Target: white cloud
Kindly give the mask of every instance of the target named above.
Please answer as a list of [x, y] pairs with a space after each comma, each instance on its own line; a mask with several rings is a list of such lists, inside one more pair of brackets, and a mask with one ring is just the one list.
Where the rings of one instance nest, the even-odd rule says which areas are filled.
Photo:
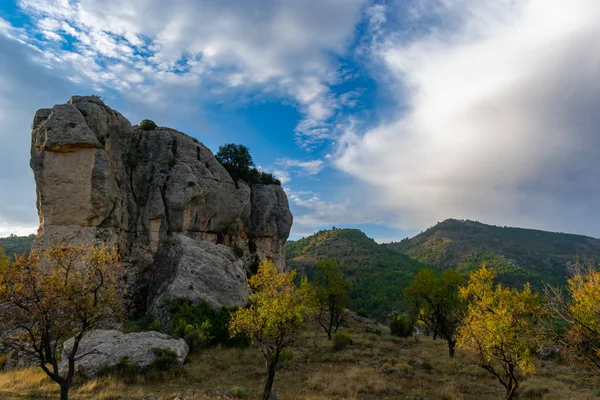
[[[600, 64], [600, 3], [594, 0], [561, 1], [557, 0], [529, 0], [517, 2], [506, 0], [448, 0], [438, 3], [432, 12], [445, 14], [442, 23], [412, 37], [398, 30], [384, 33], [381, 8], [372, 13], [374, 41], [371, 45], [372, 54], [385, 69], [378, 71], [384, 80], [391, 76], [398, 106], [396, 115], [389, 121], [365, 132], [350, 131], [341, 139], [335, 163], [340, 169], [378, 187], [380, 204], [397, 210], [396, 224], [405, 228], [418, 228], [448, 217], [479, 219], [503, 225], [533, 226], [548, 229], [577, 231], [598, 236], [600, 189], [599, 169], [600, 82], [597, 78]], [[425, 19], [431, 15], [421, 9], [411, 17]]]
[[244, 1], [222, 2], [215, 0], [192, 1], [174, 0], [166, 7], [162, 0], [108, 0], [100, 2], [93, 0], [63, 1], [21, 0], [19, 5], [37, 21], [36, 29], [46, 38], [39, 46], [50, 53], [44, 62], [62, 65], [75, 81], [90, 80], [102, 87], [112, 88], [144, 101], [161, 102], [175, 93], [181, 98], [184, 87], [196, 95], [225, 93], [223, 83], [231, 88], [272, 92], [291, 98], [304, 116], [296, 128], [297, 142], [307, 149], [332, 137], [330, 120], [339, 108], [338, 100], [330, 89], [330, 85], [348, 77], [339, 72], [336, 58], [346, 53], [366, 0], [309, 0], [298, 2], [262, 1], [260, 5]]

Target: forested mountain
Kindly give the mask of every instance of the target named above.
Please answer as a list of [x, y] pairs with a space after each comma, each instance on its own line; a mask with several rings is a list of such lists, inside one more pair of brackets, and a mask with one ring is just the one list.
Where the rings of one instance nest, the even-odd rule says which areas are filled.
[[32, 234], [28, 236], [20, 236], [12, 235], [8, 237], [0, 238], [0, 248], [4, 249], [5, 253], [12, 257], [15, 254], [22, 254], [31, 250], [32, 245], [35, 238], [35, 234]]
[[350, 308], [357, 310], [364, 308], [371, 317], [383, 319], [394, 310], [400, 310], [404, 309], [403, 298], [403, 291], [417, 271], [425, 265], [377, 243], [365, 235], [362, 231], [355, 229], [338, 229], [320, 231], [308, 237], [286, 244], [286, 251], [287, 266], [298, 270], [299, 275], [307, 274], [310, 278], [316, 273], [316, 264], [319, 259], [331, 258], [337, 261], [346, 277], [352, 281], [352, 287], [350, 293], [351, 301]]
[[532, 286], [539, 288], [544, 283], [559, 284], [564, 282], [570, 266], [577, 257], [581, 259], [591, 258], [600, 262], [600, 240], [580, 235], [548, 232], [539, 230], [494, 226], [467, 220], [448, 219], [428, 229], [415, 237], [398, 242], [386, 244], [387, 248], [409, 256], [419, 261], [438, 268], [454, 268], [465, 274], [485, 264], [494, 268], [498, 272], [500, 281], [506, 284], [520, 286], [526, 282], [531, 282]]

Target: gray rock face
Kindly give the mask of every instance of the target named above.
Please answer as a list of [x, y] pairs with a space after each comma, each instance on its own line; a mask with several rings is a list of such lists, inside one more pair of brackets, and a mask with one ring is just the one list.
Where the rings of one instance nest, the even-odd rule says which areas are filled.
[[[178, 363], [182, 365], [190, 349], [183, 339], [174, 339], [167, 335], [157, 332], [146, 332], [125, 334], [115, 330], [95, 330], [83, 337], [79, 344], [76, 357], [81, 357], [76, 364], [76, 372], [87, 377], [96, 376], [104, 366], [113, 367], [120, 363], [121, 357], [127, 357], [128, 362], [135, 363], [144, 368], [150, 366], [155, 357], [154, 349], [169, 349], [176, 353]], [[66, 358], [73, 348], [74, 340], [71, 338], [65, 342], [62, 357], [63, 361], [59, 367], [61, 374], [65, 376], [67, 365]]]
[[[158, 299], [180, 295], [192, 301], [208, 300], [214, 307], [245, 303], [245, 278], [239, 271], [248, 271], [256, 261], [269, 257], [282, 269], [285, 263], [284, 246], [293, 222], [285, 192], [277, 185], [248, 185], [242, 181], [235, 182], [206, 146], [183, 133], [167, 128], [144, 131], [133, 126], [119, 113], [110, 109], [97, 97], [73, 96], [68, 103], [37, 111], [34, 117], [30, 163], [35, 176], [40, 227], [33, 248], [48, 248], [62, 243], [79, 244], [101, 243], [118, 248], [125, 267], [129, 290], [139, 311], [145, 308], [156, 309]], [[188, 278], [194, 290], [179, 290]], [[225, 247], [235, 249], [239, 259], [226, 254]], [[180, 254], [169, 246], [176, 246]]]
[[249, 294], [246, 283], [246, 273], [243, 262], [235, 256], [232, 250], [226, 246], [205, 241], [199, 242], [184, 236], [177, 236], [171, 246], [163, 247], [159, 252], [150, 283], [148, 311], [159, 319], [164, 325], [168, 324], [168, 312], [162, 307], [167, 299], [184, 299], [196, 304], [200, 300], [206, 300], [212, 307], [241, 305], [246, 302]]

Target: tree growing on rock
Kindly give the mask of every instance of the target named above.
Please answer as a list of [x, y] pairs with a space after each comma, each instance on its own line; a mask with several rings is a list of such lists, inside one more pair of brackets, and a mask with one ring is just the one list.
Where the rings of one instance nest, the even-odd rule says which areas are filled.
[[323, 329], [327, 334], [329, 341], [332, 337], [332, 334], [336, 332], [344, 318], [346, 307], [349, 301], [348, 291], [350, 287], [350, 282], [344, 278], [342, 272], [336, 262], [332, 260], [323, 260], [317, 263], [317, 274], [313, 284], [315, 288], [318, 304], [316, 316], [318, 322]]
[[240, 179], [245, 181], [250, 184], [256, 183], [281, 185], [281, 182], [271, 174], [266, 172], [257, 170], [249, 150], [247, 146], [230, 143], [219, 147], [219, 151], [215, 154], [215, 158], [227, 171], [235, 181]]
[[[60, 400], [67, 400], [75, 371], [75, 364], [83, 355], [77, 355], [79, 343], [86, 333], [104, 324], [118, 321], [122, 317], [124, 291], [120, 283], [121, 269], [116, 251], [98, 246], [85, 247], [66, 247], [32, 252], [27, 256], [19, 256], [10, 267], [3, 265], [0, 274], [0, 332], [3, 344], [7, 347], [37, 360], [41, 369], [60, 386]], [[74, 342], [66, 361], [66, 371], [59, 371], [59, 348], [63, 342], [72, 337]]]
[[422, 269], [415, 277], [409, 286], [404, 290], [404, 295], [413, 309], [417, 319], [422, 322], [435, 338], [440, 337], [447, 341], [450, 357], [454, 357], [457, 329], [461, 322], [464, 314], [465, 304], [459, 295], [459, 289], [464, 283], [463, 277], [455, 271], [449, 269], [445, 270], [437, 277], [434, 271], [429, 269]]
[[507, 400], [513, 399], [522, 379], [522, 375], [535, 373], [535, 350], [538, 344], [539, 320], [542, 304], [540, 296], [532, 291], [527, 283], [522, 291], [511, 288], [506, 288], [501, 285], [494, 286], [495, 271], [484, 267], [472, 273], [467, 286], [460, 289], [460, 295], [469, 305], [463, 325], [459, 329], [458, 346], [474, 353], [477, 359], [477, 364], [498, 379], [505, 389]]
[[314, 310], [314, 290], [304, 277], [298, 288], [293, 281], [296, 271], [284, 272], [279, 272], [271, 260], [264, 260], [259, 266], [258, 272], [248, 280], [253, 293], [249, 296], [250, 306], [246, 308], [237, 310], [232, 316], [230, 327], [230, 333], [232, 337], [241, 334], [249, 336], [253, 344], [261, 349], [266, 364], [267, 376], [263, 394], [263, 399], [267, 400], [271, 398], [276, 369], [282, 351], [293, 343], [308, 317]]
[[581, 363], [596, 370], [600, 369], [600, 272], [590, 259], [582, 263], [578, 260], [575, 266], [574, 275], [567, 281], [566, 293], [561, 288], [546, 286], [545, 291], [551, 316], [553, 317], [552, 330], [554, 340], [565, 349], [568, 356]]

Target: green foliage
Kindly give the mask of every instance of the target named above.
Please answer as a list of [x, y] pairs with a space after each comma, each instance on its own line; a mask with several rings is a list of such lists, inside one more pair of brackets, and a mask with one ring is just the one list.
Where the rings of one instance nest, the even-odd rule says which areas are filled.
[[339, 265], [344, 277], [351, 282], [348, 307], [352, 310], [358, 310], [362, 308], [373, 318], [382, 321], [387, 321], [392, 310], [404, 311], [407, 309], [403, 297], [403, 291], [408, 285], [413, 277], [424, 265], [403, 254], [393, 251], [369, 238], [362, 231], [355, 229], [333, 229], [320, 231], [308, 237], [286, 244], [286, 264], [297, 270], [299, 275], [306, 275], [312, 282], [317, 274], [317, 262], [322, 259], [332, 259]]
[[212, 310], [209, 304], [205, 301], [197, 305], [193, 305], [186, 301], [179, 300], [167, 303], [172, 314], [172, 327], [171, 334], [176, 337], [184, 339], [189, 346], [191, 351], [196, 351], [201, 348], [219, 345], [238, 347], [247, 347], [249, 344], [249, 340], [246, 336], [240, 335], [229, 337], [229, 325], [231, 318], [231, 314], [238, 308], [231, 308], [223, 307], [216, 310]]
[[128, 320], [124, 322], [124, 333], [144, 332], [151, 331], [156, 331], [161, 332], [161, 327], [160, 322], [153, 318], [152, 316], [147, 315], [135, 320]]
[[118, 364], [114, 366], [110, 366], [105, 363], [101, 368], [99, 372], [99, 376], [113, 376], [120, 379], [126, 380], [130, 380], [142, 372], [141, 366], [135, 362], [130, 362], [127, 356], [123, 356], [125, 357], [121, 357]]
[[364, 318], [368, 318], [370, 316], [364, 308], [360, 308], [357, 312], [357, 315]]
[[0, 248], [4, 250], [6, 255], [10, 257], [13, 261], [15, 255], [27, 254], [30, 252], [33, 242], [35, 238], [35, 233], [27, 236], [17, 236], [12, 233], [9, 237], [0, 238]]
[[174, 351], [170, 349], [154, 348], [152, 350], [155, 356], [150, 365], [150, 369], [161, 371], [166, 371], [174, 367], [177, 363], [177, 355]]
[[235, 398], [243, 398], [247, 396], [246, 389], [240, 386], [233, 386], [231, 390], [231, 395]]
[[347, 335], [343, 332], [340, 331], [335, 333], [332, 338], [332, 346], [334, 351], [341, 351], [348, 347], [348, 346], [353, 344], [352, 339]]
[[257, 170], [249, 150], [246, 146], [230, 143], [220, 147], [215, 157], [228, 172], [235, 181], [240, 179], [245, 181], [249, 184], [259, 183], [262, 184], [272, 184], [281, 185], [281, 182], [271, 174], [266, 172]]
[[145, 120], [142, 120], [139, 126], [140, 129], [147, 131], [156, 129], [157, 127], [156, 123], [154, 121], [147, 119], [143, 119]]
[[349, 301], [348, 292], [351, 285], [349, 281], [343, 277], [342, 272], [336, 262], [332, 260], [322, 260], [317, 263], [317, 274], [313, 283], [315, 289], [318, 306], [316, 317], [318, 322], [327, 334], [330, 340], [333, 332], [336, 332], [344, 317], [346, 307]]
[[425, 324], [434, 337], [440, 337], [448, 341], [450, 357], [454, 356], [455, 337], [457, 329], [461, 322], [465, 309], [465, 302], [459, 295], [459, 289], [464, 285], [464, 280], [460, 274], [450, 269], [443, 271], [438, 278], [432, 269], [423, 269], [416, 276], [404, 293], [419, 321]]
[[512, 287], [520, 287], [529, 281], [534, 289], [542, 289], [545, 283], [555, 285], [565, 284], [564, 266], [577, 257], [600, 259], [600, 240], [579, 235], [488, 225], [473, 221], [449, 219], [438, 224], [415, 237], [387, 245], [387, 247], [437, 268], [457, 268], [462, 273], [466, 274], [481, 267], [484, 263], [497, 271], [499, 282]]
[[234, 254], [237, 258], [239, 258], [243, 257], [244, 253], [244, 250], [240, 247], [237, 245], [233, 245], [231, 248]]
[[395, 315], [390, 323], [390, 330], [392, 335], [400, 337], [409, 337], [413, 335], [415, 322], [413, 316], [407, 315]]
[[172, 157], [168, 159], [168, 165], [171, 167], [175, 166], [177, 162], [177, 159], [174, 157]]

